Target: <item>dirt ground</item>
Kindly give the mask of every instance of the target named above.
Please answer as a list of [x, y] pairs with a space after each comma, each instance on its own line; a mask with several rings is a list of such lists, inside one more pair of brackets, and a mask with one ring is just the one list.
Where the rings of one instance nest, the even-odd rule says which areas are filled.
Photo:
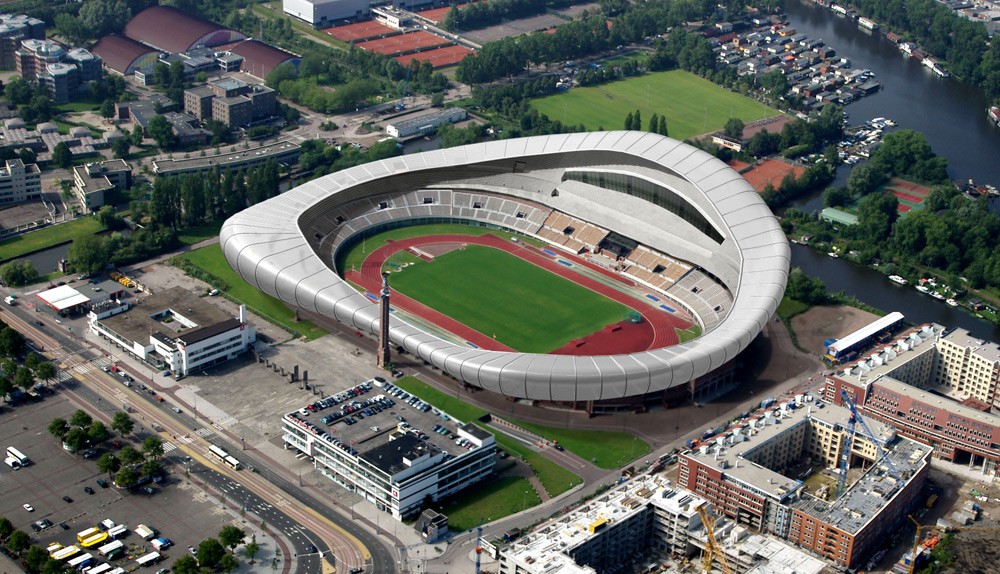
[[791, 326], [797, 337], [799, 345], [807, 351], [822, 354], [825, 349], [823, 345], [824, 341], [830, 338], [840, 338], [851, 333], [876, 320], [878, 316], [872, 313], [848, 306], [817, 306], [793, 318], [791, 322]]

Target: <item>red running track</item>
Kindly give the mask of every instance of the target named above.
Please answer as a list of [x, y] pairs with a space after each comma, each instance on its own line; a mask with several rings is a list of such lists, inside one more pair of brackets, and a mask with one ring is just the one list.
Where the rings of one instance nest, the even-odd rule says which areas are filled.
[[[393, 241], [369, 254], [358, 271], [346, 272], [346, 278], [372, 293], [377, 293], [381, 286], [381, 271], [385, 262], [395, 253], [414, 247], [442, 243], [477, 244], [502, 250], [603, 295], [640, 313], [645, 322], [653, 331], [652, 339], [642, 348], [633, 349], [629, 353], [675, 345], [680, 343], [675, 329], [685, 329], [691, 326], [689, 322], [667, 312], [641, 304], [631, 297], [605, 284], [572, 270], [539, 252], [535, 248], [505, 240], [493, 235], [488, 234], [480, 236], [454, 235], [434, 235]], [[398, 292], [393, 292], [393, 304], [468, 341], [483, 349], [505, 351], [515, 350], [421, 303]], [[592, 344], [587, 354], [596, 355], [607, 354]], [[559, 254], [561, 258], [572, 261], [573, 265], [584, 265], [580, 260]], [[620, 281], [616, 276], [605, 270], [599, 269], [604, 274]], [[633, 285], [629, 282], [621, 281], [624, 285]], [[622, 352], [616, 349], [612, 352]]]

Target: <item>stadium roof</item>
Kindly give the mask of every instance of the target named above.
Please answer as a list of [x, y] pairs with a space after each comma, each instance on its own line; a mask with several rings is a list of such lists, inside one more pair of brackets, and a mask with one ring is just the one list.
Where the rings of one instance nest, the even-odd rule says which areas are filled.
[[275, 67], [284, 62], [299, 60], [298, 56], [256, 40], [248, 40], [238, 44], [230, 49], [231, 52], [243, 57], [242, 71], [264, 80]]
[[139, 13], [126, 25], [123, 35], [169, 53], [181, 53], [200, 46], [215, 46], [246, 37], [243, 34], [168, 6], [153, 6]]
[[92, 53], [102, 58], [104, 65], [115, 71], [126, 75], [133, 72], [137, 66], [137, 62], [147, 55], [160, 53], [147, 46], [130, 38], [115, 34], [111, 34], [101, 39], [92, 49]]
[[[577, 216], [655, 247], [670, 248], [717, 277], [733, 295], [732, 306], [717, 325], [690, 342], [626, 355], [600, 356], [545, 355], [483, 350], [453, 343], [394, 316], [390, 318], [390, 341], [460, 380], [501, 394], [540, 400], [569, 401], [609, 399], [640, 395], [682, 385], [727, 363], [749, 345], [774, 313], [784, 293], [790, 258], [789, 245], [774, 216], [750, 185], [736, 172], [711, 155], [678, 141], [646, 132], [618, 131], [551, 135], [495, 141], [392, 158], [350, 168], [322, 177], [240, 212], [225, 222], [219, 238], [229, 264], [249, 283], [291, 305], [332, 318], [368, 333], [378, 332], [378, 305], [351, 287], [318, 253], [326, 236], [334, 231], [334, 213], [343, 205], [368, 198], [402, 195], [423, 185], [464, 186], [473, 182], [503, 196], [522, 197], [538, 205], [579, 207]], [[720, 243], [691, 230], [685, 221], [653, 203], [609, 189], [574, 184], [559, 178], [577, 168], [650, 179], [709, 219], [725, 239]], [[353, 221], [368, 228], [376, 224], [362, 218]], [[592, 199], [599, 195], [605, 200], [601, 207]], [[537, 189], [519, 188], [538, 181]]]

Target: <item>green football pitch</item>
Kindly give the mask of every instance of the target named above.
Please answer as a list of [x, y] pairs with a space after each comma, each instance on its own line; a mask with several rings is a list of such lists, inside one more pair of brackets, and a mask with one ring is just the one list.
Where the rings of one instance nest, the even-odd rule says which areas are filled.
[[485, 246], [470, 245], [437, 257], [431, 262], [424, 261], [408, 266], [391, 277], [394, 289], [520, 352], [546, 353], [563, 346], [571, 340], [594, 332], [609, 324], [625, 320], [630, 310], [621, 304], [506, 252]]
[[780, 112], [752, 99], [730, 91], [707, 80], [685, 71], [675, 71], [653, 73], [592, 87], [578, 87], [565, 92], [531, 101], [531, 105], [552, 119], [570, 125], [583, 124], [589, 130], [617, 130], [623, 128], [626, 115], [639, 109], [642, 120], [641, 130], [645, 130], [653, 113], [666, 116], [668, 135], [679, 140], [721, 129], [730, 117], [740, 118], [746, 122], [780, 115]]

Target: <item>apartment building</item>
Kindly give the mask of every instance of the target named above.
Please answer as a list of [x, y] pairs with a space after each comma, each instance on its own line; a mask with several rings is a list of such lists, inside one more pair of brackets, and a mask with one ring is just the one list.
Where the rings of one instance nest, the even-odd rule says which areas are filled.
[[82, 205], [89, 211], [96, 211], [105, 205], [105, 194], [117, 189], [127, 190], [131, 184], [131, 166], [122, 159], [116, 159], [90, 163], [80, 166], [73, 166], [74, 178], [74, 190]]
[[24, 164], [19, 158], [5, 161], [5, 167], [0, 168], [0, 205], [4, 206], [41, 199], [41, 177], [39, 167], [35, 164]]

